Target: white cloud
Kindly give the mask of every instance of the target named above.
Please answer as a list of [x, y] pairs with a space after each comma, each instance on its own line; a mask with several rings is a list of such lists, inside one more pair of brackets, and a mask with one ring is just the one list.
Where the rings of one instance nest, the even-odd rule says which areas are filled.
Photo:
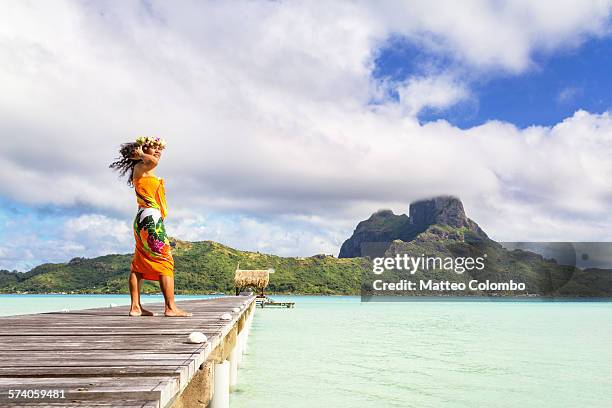
[[86, 214], [75, 218], [71, 218], [66, 221], [63, 227], [63, 234], [65, 240], [82, 243], [87, 248], [94, 248], [97, 254], [115, 253], [117, 251], [121, 251], [134, 246], [133, 231], [130, 224], [118, 219], [114, 219], [98, 214]]
[[[510, 124], [493, 122], [463, 131], [443, 121], [420, 125], [414, 116], [424, 107], [444, 108], [471, 97], [465, 82], [453, 72], [434, 72], [399, 84], [400, 102], [369, 105], [385, 90], [370, 77], [377, 50], [393, 33], [428, 46], [435, 52], [450, 54], [474, 76], [496, 69], [519, 73], [531, 67], [533, 51], [550, 52], [608, 32], [610, 2], [561, 2], [553, 12], [541, 2], [436, 2], [417, 1], [397, 3], [332, 2], [321, 8], [298, 2], [183, 2], [180, 7], [157, 1], [149, 8], [135, 2], [92, 3], [54, 2], [27, 3], [5, 2], [0, 20], [0, 130], [3, 137], [0, 158], [1, 196], [32, 205], [85, 206], [91, 214], [68, 224], [65, 251], [87, 252], [94, 241], [89, 231], [107, 227], [109, 239], [126, 249], [132, 237], [129, 224], [135, 210], [134, 193], [107, 168], [120, 143], [144, 134], [162, 135], [170, 142], [157, 172], [166, 179], [170, 213], [167, 226], [180, 238], [214, 239], [244, 248], [299, 255], [332, 251], [358, 222], [380, 207], [405, 212], [409, 201], [435, 194], [457, 194], [465, 200], [467, 211], [496, 239], [525, 240], [546, 236], [562, 239], [604, 239], [608, 234], [610, 199], [605, 182], [610, 179], [610, 116], [579, 112], [556, 126], [517, 129]], [[42, 244], [14, 257], [52, 258]], [[188, 221], [195, 214], [225, 214], [223, 221]]]
[[16, 217], [5, 222], [4, 227], [11, 232], [10, 239], [4, 240], [0, 246], [0, 269], [19, 270], [28, 270], [41, 263], [48, 262], [65, 262], [76, 256], [94, 257], [114, 253], [128, 253], [133, 251], [134, 241], [131, 225], [128, 221], [113, 218], [98, 214], [85, 214], [73, 217], [67, 217], [57, 218], [52, 215], [45, 216], [41, 213], [33, 213]]
[[550, 52], [558, 48], [579, 45], [585, 38], [606, 35], [610, 32], [609, 19], [612, 2], [608, 0], [567, 0], [554, 2], [521, 0], [504, 1], [474, 0], [457, 1], [447, 0], [430, 1], [420, 0], [395, 1], [389, 0], [381, 2], [363, 2], [388, 30], [426, 44], [430, 49], [451, 54], [458, 60], [472, 67], [482, 69], [500, 68], [512, 72], [521, 72], [530, 67], [532, 63], [531, 55], [535, 51]]
[[441, 110], [469, 97], [469, 92], [464, 85], [459, 83], [448, 76], [442, 76], [438, 77], [416, 77], [411, 78], [404, 84], [398, 88], [399, 99], [399, 103], [404, 113], [415, 117], [422, 109], [427, 107]]
[[206, 218], [196, 214], [173, 221], [167, 229], [169, 234], [189, 241], [212, 240], [220, 242], [235, 248], [274, 254], [282, 256], [293, 256], [299, 253], [311, 255], [318, 253], [336, 254], [341, 243], [333, 234], [333, 229], [324, 230], [313, 228], [308, 222], [292, 219], [286, 224], [281, 220], [261, 220], [250, 217], [241, 216], [237, 217], [214, 217]]
[[574, 103], [576, 98], [580, 97], [584, 90], [579, 87], [568, 86], [563, 88], [557, 95], [557, 103], [560, 104]]

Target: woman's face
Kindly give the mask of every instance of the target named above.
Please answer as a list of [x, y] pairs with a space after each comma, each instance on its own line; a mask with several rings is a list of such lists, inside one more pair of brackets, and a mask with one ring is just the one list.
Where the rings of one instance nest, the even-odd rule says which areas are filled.
[[160, 148], [156, 146], [146, 146], [142, 149], [144, 153], [152, 155], [158, 158], [160, 158], [163, 149]]

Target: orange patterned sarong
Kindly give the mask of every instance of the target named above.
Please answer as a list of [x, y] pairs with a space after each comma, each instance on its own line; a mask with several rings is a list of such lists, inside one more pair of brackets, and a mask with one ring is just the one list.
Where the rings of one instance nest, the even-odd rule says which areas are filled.
[[166, 235], [163, 221], [167, 214], [163, 179], [152, 176], [146, 176], [134, 180], [135, 191], [137, 196], [138, 210], [133, 223], [134, 236], [136, 244], [135, 251], [131, 266], [131, 271], [141, 273], [143, 278], [149, 280], [159, 280], [160, 275], [173, 276], [174, 262], [169, 241]]

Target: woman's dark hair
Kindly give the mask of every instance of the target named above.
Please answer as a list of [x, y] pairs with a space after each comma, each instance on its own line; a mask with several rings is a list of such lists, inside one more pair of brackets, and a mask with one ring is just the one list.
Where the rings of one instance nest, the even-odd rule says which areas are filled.
[[141, 161], [132, 158], [136, 149], [139, 145], [133, 141], [128, 143], [123, 143], [120, 148], [120, 153], [121, 157], [118, 157], [115, 162], [109, 165], [109, 168], [116, 170], [120, 172], [120, 177], [123, 177], [129, 170], [129, 177], [127, 183], [130, 187], [133, 187], [132, 176], [133, 178], [133, 171], [136, 164]]

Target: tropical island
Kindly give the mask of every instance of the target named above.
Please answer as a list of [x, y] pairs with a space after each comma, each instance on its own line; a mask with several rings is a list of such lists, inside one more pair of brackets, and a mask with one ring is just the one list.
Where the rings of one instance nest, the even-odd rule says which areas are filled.
[[[472, 279], [512, 280], [525, 282], [531, 296], [608, 297], [612, 295], [612, 272], [606, 269], [579, 269], [572, 265], [564, 265], [535, 253], [519, 249], [509, 250], [488, 237], [478, 224], [466, 216], [462, 203], [457, 197], [441, 196], [411, 203], [408, 214], [395, 215], [391, 210], [380, 210], [358, 224], [351, 237], [346, 240], [340, 250], [339, 257], [323, 254], [306, 257], [286, 257], [234, 249], [213, 241], [190, 242], [171, 238], [175, 263], [176, 293], [181, 294], [199, 294], [232, 293], [234, 289], [234, 272], [239, 264], [244, 269], [275, 269], [267, 293], [283, 294], [354, 295], [367, 293], [371, 288], [372, 257], [376, 251], [379, 256], [394, 256], [407, 253], [447, 257], [487, 255], [489, 260], [485, 269], [458, 274], [444, 270], [420, 271], [414, 277], [465, 283]], [[126, 277], [130, 269], [132, 254], [111, 254], [93, 258], [75, 257], [66, 263], [49, 263], [40, 265], [27, 272], [0, 270], [0, 293], [52, 293], [105, 294], [128, 293]], [[155, 283], [146, 280], [143, 285], [143, 293], [156, 293], [160, 290]], [[368, 244], [376, 243], [374, 253], [367, 253]], [[401, 272], [394, 277], [402, 279]], [[489, 294], [485, 291], [478, 295]]]

